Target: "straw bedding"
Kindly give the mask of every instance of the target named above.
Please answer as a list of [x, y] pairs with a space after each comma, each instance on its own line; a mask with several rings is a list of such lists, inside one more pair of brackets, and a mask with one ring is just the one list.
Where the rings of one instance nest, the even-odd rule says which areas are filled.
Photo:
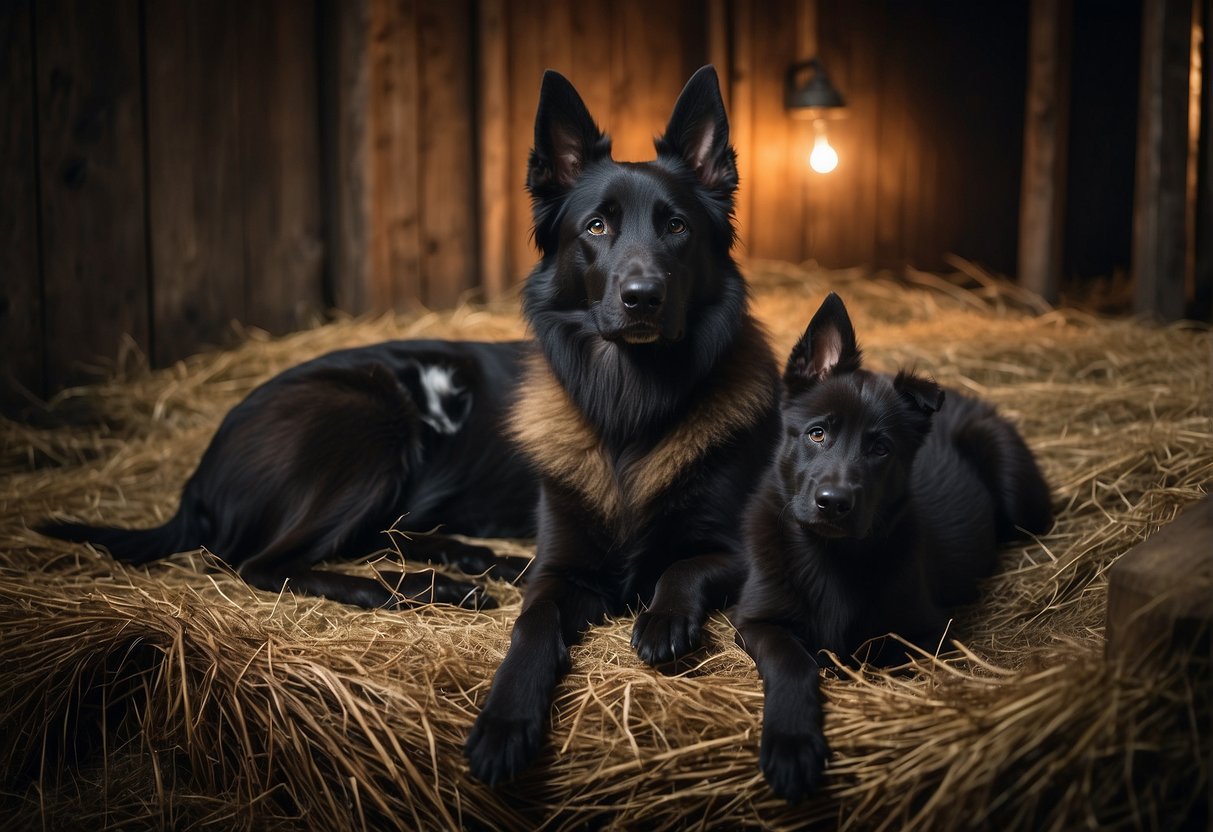
[[[827, 791], [792, 808], [771, 797], [757, 769], [762, 686], [723, 616], [711, 621], [712, 645], [694, 670], [669, 678], [642, 666], [628, 646], [630, 621], [599, 627], [572, 653], [573, 671], [558, 691], [551, 739], [539, 763], [514, 785], [495, 793], [468, 779], [459, 749], [505, 649], [520, 595], [513, 586], [494, 584], [501, 608], [480, 613], [441, 607], [402, 612], [367, 612], [324, 601], [252, 591], [205, 553], [187, 553], [147, 568], [126, 568], [89, 549], [42, 539], [28, 525], [53, 512], [93, 522], [150, 525], [164, 520], [222, 414], [258, 382], [290, 364], [337, 347], [409, 336], [505, 338], [524, 334], [515, 306], [332, 324], [272, 341], [251, 331], [242, 345], [150, 374], [130, 355], [111, 370], [112, 381], [62, 395], [37, 425], [0, 424], [0, 809], [18, 827], [149, 828], [572, 827], [673, 828], [696, 827], [989, 828], [1167, 827], [1208, 817], [1210, 688], [1208, 656], [1195, 651], [1159, 657], [1149, 672], [1127, 673], [1102, 658], [1107, 566], [1204, 494], [1213, 475], [1209, 332], [1196, 326], [1149, 327], [1050, 308], [969, 266], [952, 276], [841, 273], [770, 263], [750, 266], [757, 311], [785, 352], [829, 288], [846, 299], [870, 363], [886, 369], [905, 363], [995, 402], [1022, 428], [1053, 486], [1060, 520], [1049, 535], [1009, 550], [978, 605], [959, 612], [952, 628], [958, 642], [900, 672], [840, 671], [825, 679], [827, 733], [834, 751]], [[408, 557], [408, 537], [396, 535], [385, 559]], [[376, 561], [332, 567], [371, 573]], [[509, 551], [529, 552], [526, 542], [506, 542]]]

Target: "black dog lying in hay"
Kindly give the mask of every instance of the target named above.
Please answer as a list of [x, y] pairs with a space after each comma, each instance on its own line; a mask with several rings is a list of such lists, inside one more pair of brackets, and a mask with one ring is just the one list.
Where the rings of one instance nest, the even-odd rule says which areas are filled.
[[[818, 649], [846, 657], [868, 641], [895, 632], [931, 652], [947, 628], [946, 607], [974, 600], [977, 580], [994, 571], [998, 545], [1026, 532], [1043, 533], [1052, 523], [1049, 490], [1030, 452], [1013, 426], [985, 403], [950, 392], [946, 395], [934, 382], [904, 371], [893, 377], [864, 370], [850, 319], [840, 298], [829, 295], [790, 355], [784, 378], [783, 443], [746, 519], [750, 572], [735, 616], [739, 640], [755, 661], [764, 682], [765, 702], [760, 764], [776, 794], [798, 800], [818, 787], [827, 755], [818, 696]], [[904, 659], [906, 653], [887, 640], [867, 658], [883, 663]]]
[[543, 354], [528, 367], [515, 416], [515, 433], [542, 475], [537, 554], [509, 649], [464, 749], [474, 776], [490, 784], [507, 780], [531, 762], [540, 747], [556, 683], [568, 668], [568, 650], [591, 625], [639, 607], [632, 643], [645, 663], [662, 666], [696, 648], [706, 616], [738, 591], [744, 575], [740, 525], [743, 506], [762, 473], [778, 428], [776, 367], [766, 339], [749, 313], [744, 281], [730, 255], [734, 235], [730, 220], [737, 173], [715, 71], [707, 66], [692, 76], [678, 100], [652, 163], [620, 164], [610, 159], [610, 146], [569, 81], [550, 71], [543, 79], [528, 180], [534, 206], [535, 237], [544, 257], [526, 283], [522, 306]]
[[[252, 586], [271, 591], [289, 588], [366, 608], [437, 601], [475, 606], [492, 602], [480, 586], [427, 571], [408, 574], [381, 572], [382, 581], [313, 569], [322, 560], [368, 554], [379, 548], [382, 532], [406, 514], [410, 530], [429, 530], [443, 523], [443, 531], [481, 537], [533, 536], [537, 484], [533, 472], [502, 435], [503, 420], [515, 392], [527, 344], [426, 341], [396, 341], [331, 353], [282, 372], [252, 392], [226, 416], [183, 491], [177, 513], [161, 527], [139, 530], [49, 522], [39, 528], [46, 535], [103, 545], [119, 560], [140, 564], [202, 546], [231, 563]], [[407, 553], [412, 557], [456, 566], [465, 572], [515, 579], [529, 559], [495, 557], [491, 550], [438, 535], [414, 536]]]

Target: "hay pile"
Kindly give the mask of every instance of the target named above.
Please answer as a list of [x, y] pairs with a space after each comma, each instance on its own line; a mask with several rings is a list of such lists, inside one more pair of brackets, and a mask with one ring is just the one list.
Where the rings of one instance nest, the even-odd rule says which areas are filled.
[[[56, 511], [86, 520], [149, 525], [164, 520], [221, 415], [260, 380], [293, 363], [337, 347], [407, 336], [508, 337], [522, 334], [515, 307], [335, 324], [272, 341], [251, 333], [240, 349], [197, 357], [163, 372], [117, 367], [113, 381], [63, 396], [38, 428], [0, 422], [0, 810], [19, 826], [136, 828], [569, 827], [612, 825], [629, 828], [840, 826], [844, 828], [990, 828], [1165, 827], [1208, 811], [1210, 682], [1207, 655], [1173, 655], [1148, 674], [1123, 673], [1102, 660], [1107, 566], [1204, 494], [1213, 475], [1208, 331], [1183, 327], [1153, 328], [1050, 309], [975, 270], [945, 278], [911, 272], [908, 285], [883, 276], [754, 264], [755, 306], [785, 352], [829, 288], [846, 299], [871, 365], [909, 364], [995, 402], [1023, 428], [1054, 489], [1060, 522], [1047, 537], [1009, 551], [978, 606], [961, 612], [953, 627], [963, 645], [939, 657], [923, 657], [913, 673], [843, 672], [825, 680], [827, 732], [834, 752], [828, 791], [795, 808], [771, 797], [756, 767], [762, 687], [722, 617], [711, 622], [715, 644], [694, 670], [670, 679], [642, 666], [629, 647], [629, 620], [598, 628], [573, 653], [573, 672], [558, 690], [552, 737], [539, 763], [514, 785], [497, 794], [468, 779], [459, 749], [505, 649], [520, 593], [496, 584], [501, 609], [478, 613], [439, 607], [409, 612], [365, 612], [318, 600], [255, 592], [201, 552], [142, 569], [125, 568], [88, 549], [42, 539], [27, 524]], [[368, 573], [369, 563], [338, 567]]]

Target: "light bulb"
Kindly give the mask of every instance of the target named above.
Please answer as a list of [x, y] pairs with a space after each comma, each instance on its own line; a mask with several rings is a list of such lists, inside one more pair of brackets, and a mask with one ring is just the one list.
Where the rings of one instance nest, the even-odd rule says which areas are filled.
[[818, 173], [825, 174], [834, 170], [838, 164], [838, 154], [829, 144], [823, 128], [817, 130], [812, 150], [809, 156], [809, 163], [811, 168]]

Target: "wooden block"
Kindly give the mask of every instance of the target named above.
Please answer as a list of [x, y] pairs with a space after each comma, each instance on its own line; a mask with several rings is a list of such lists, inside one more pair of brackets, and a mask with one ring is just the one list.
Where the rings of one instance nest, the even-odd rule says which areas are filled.
[[1132, 667], [1168, 648], [1196, 638], [1208, 639], [1213, 615], [1213, 494], [1188, 508], [1175, 520], [1127, 552], [1110, 568], [1106, 628], [1106, 654], [1108, 659]]

